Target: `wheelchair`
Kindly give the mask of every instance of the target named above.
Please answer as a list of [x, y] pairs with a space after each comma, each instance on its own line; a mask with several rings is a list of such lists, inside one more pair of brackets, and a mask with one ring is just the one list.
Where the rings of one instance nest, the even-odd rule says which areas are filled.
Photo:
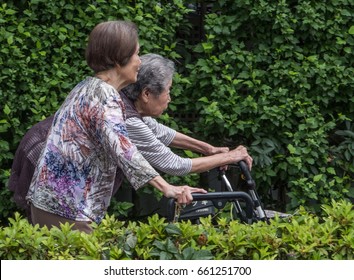
[[237, 184], [238, 186], [232, 186], [226, 174], [225, 170], [218, 170], [219, 174], [218, 175], [223, 184], [220, 190], [203, 194], [193, 193], [193, 202], [183, 208], [172, 198], [168, 200], [167, 207], [167, 220], [170, 222], [175, 222], [185, 220], [190, 220], [195, 223], [198, 223], [200, 218], [210, 216], [214, 217], [219, 212], [224, 209], [227, 203], [231, 203], [231, 213], [232, 219], [239, 219], [242, 223], [251, 224], [255, 222], [261, 221], [269, 223], [269, 219], [277, 215], [283, 218], [290, 216], [289, 214], [268, 210], [264, 210], [262, 204], [256, 191], [256, 185], [246, 164], [243, 160], [237, 163], [229, 166], [230, 167], [235, 167], [239, 169], [239, 178]]

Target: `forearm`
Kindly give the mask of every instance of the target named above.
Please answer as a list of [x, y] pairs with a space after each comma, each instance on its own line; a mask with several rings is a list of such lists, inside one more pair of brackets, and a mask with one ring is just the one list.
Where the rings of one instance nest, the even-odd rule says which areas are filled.
[[240, 146], [235, 149], [227, 152], [215, 154], [210, 156], [195, 158], [192, 159], [192, 168], [191, 172], [200, 173], [211, 169], [217, 167], [219, 167], [239, 162], [239, 161], [244, 160], [248, 166], [251, 171], [252, 165], [252, 157], [248, 153], [246, 147]]
[[176, 135], [170, 145], [172, 147], [188, 150], [201, 153], [202, 154], [207, 155], [211, 154], [211, 153], [213, 146], [207, 143], [193, 138], [178, 132], [176, 132]]
[[191, 159], [192, 161], [192, 167], [191, 172], [194, 173], [201, 173], [212, 169], [216, 167], [219, 167], [227, 165], [236, 162], [236, 159], [234, 159], [228, 154], [230, 153], [220, 153], [222, 154], [217, 154], [210, 156], [195, 158]]
[[149, 184], [157, 189], [163, 193], [165, 193], [169, 186], [169, 184], [160, 176], [156, 176], [148, 182]]

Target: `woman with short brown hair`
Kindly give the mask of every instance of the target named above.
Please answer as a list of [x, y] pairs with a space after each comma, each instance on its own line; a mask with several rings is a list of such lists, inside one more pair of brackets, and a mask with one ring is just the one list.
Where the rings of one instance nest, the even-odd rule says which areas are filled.
[[206, 192], [202, 189], [192, 188], [185, 186], [173, 186], [167, 183], [151, 166], [138, 151], [129, 139], [125, 123], [124, 107], [118, 91], [127, 85], [136, 82], [138, 70], [140, 65], [138, 35], [135, 27], [132, 23], [123, 21], [111, 21], [99, 24], [94, 28], [90, 35], [86, 54], [87, 62], [95, 73], [94, 77], [88, 77], [76, 85], [54, 116], [53, 122], [48, 134], [47, 140], [33, 176], [27, 198], [31, 206], [32, 223], [44, 226], [58, 226], [62, 223], [67, 222], [73, 224], [73, 228], [88, 232], [92, 231], [91, 222], [100, 223], [104, 217], [110, 202], [117, 169], [119, 177], [125, 176], [136, 190], [148, 183], [160, 190], [167, 197], [176, 198], [179, 203], [184, 204], [192, 202], [192, 192]]

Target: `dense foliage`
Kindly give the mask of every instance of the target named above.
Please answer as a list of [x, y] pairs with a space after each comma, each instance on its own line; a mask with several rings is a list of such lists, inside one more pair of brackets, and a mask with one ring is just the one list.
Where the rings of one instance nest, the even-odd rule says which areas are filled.
[[[71, 88], [89, 73], [83, 55], [88, 33], [99, 22], [112, 19], [129, 19], [139, 26], [141, 53], [156, 52], [175, 60], [178, 68], [172, 91], [173, 100], [162, 120], [176, 128], [218, 145], [234, 146], [241, 144], [248, 146], [255, 161], [253, 173], [263, 200], [270, 206], [291, 211], [300, 205], [319, 211], [319, 205], [344, 198], [353, 198], [354, 148], [354, 94], [354, 27], [352, 19], [354, 15], [354, 1], [338, 0], [328, 2], [283, 0], [272, 1], [248, 0], [188, 1], [197, 3], [187, 6], [183, 0], [164, 1], [146, 0], [77, 1], [71, 0], [50, 1], [40, 0], [7, 1], [0, 6], [0, 219], [7, 218], [14, 209], [7, 186], [13, 155], [22, 136], [33, 124], [56, 111]], [[204, 34], [204, 40], [199, 43], [190, 39], [195, 29]], [[196, 116], [194, 123], [186, 123], [176, 117], [192, 114]], [[198, 184], [192, 176], [170, 180]]]
[[193, 130], [209, 139], [213, 138], [221, 143], [244, 144], [249, 147], [255, 162], [254, 172], [261, 192], [266, 196], [275, 190], [279, 193], [286, 193], [288, 198], [287, 209], [293, 209], [300, 205], [309, 205], [349, 196], [353, 198], [354, 144], [354, 93], [354, 27], [352, 19], [354, 12], [354, 3], [350, 1], [257, 1], [242, 0], [238, 1], [216, 1], [211, 12], [205, 16], [205, 27], [206, 39], [194, 48], [199, 57], [194, 65], [188, 65], [190, 84], [184, 92], [188, 98], [193, 97], [196, 103], [185, 100], [185, 104], [189, 111], [196, 108], [201, 115]]
[[203, 218], [201, 224], [195, 225], [189, 222], [169, 223], [155, 215], [149, 217], [148, 222], [122, 222], [111, 216], [107, 216], [91, 235], [71, 230], [68, 224], [62, 225], [60, 229], [55, 227], [51, 229], [34, 227], [18, 215], [10, 219], [9, 226], [0, 228], [0, 259], [39, 259], [43, 260], [54, 259], [123, 259], [154, 260], [159, 259], [178, 260], [203, 259], [226, 260], [231, 259], [260, 260], [289, 260], [293, 259], [300, 260], [326, 259], [335, 260], [354, 260], [354, 212], [350, 203], [333, 201], [330, 205], [322, 206], [321, 218], [313, 215], [300, 208], [296, 215], [286, 220], [275, 218], [269, 226], [263, 222], [247, 225], [221, 218], [215, 226], [209, 218]]
[[[132, 21], [138, 25], [140, 37], [140, 53], [154, 52], [175, 59], [179, 57], [175, 50], [177, 44], [176, 31], [185, 20], [184, 16], [188, 11], [180, 0], [170, 1], [143, 1], [119, 0], [107, 1], [103, 0], [87, 1], [62, 0], [58, 1], [32, 0], [28, 1], [7, 1], [0, 6], [0, 82], [0, 193], [0, 218], [7, 217], [11, 208], [7, 186], [13, 156], [19, 142], [26, 131], [35, 123], [54, 113], [74, 85], [91, 73], [86, 64], [84, 57], [84, 52], [88, 35], [94, 26], [100, 22], [108, 20], [124, 19]], [[184, 23], [185, 29], [189, 26]]]

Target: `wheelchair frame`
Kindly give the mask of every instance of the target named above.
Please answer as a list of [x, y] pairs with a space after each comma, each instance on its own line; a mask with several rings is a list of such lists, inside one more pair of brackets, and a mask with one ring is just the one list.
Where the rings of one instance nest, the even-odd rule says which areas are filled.
[[[233, 205], [233, 216], [239, 219], [244, 223], [251, 224], [256, 221], [265, 221], [269, 224], [269, 220], [263, 208], [256, 190], [256, 186], [255, 182], [252, 178], [248, 167], [244, 161], [241, 161], [236, 164], [240, 169], [242, 179], [247, 189], [246, 191], [234, 191], [226, 175], [224, 170], [219, 170], [221, 178], [226, 185], [227, 191], [217, 192], [212, 192], [205, 194], [200, 194], [196, 193], [192, 194], [193, 198], [193, 203], [182, 209], [180, 207], [174, 199], [169, 199], [167, 213], [167, 218], [170, 222], [190, 219], [195, 220], [201, 217], [211, 215], [214, 213], [213, 208], [220, 209], [224, 208], [227, 202], [231, 202]], [[241, 207], [242, 201], [245, 205], [245, 207]]]

